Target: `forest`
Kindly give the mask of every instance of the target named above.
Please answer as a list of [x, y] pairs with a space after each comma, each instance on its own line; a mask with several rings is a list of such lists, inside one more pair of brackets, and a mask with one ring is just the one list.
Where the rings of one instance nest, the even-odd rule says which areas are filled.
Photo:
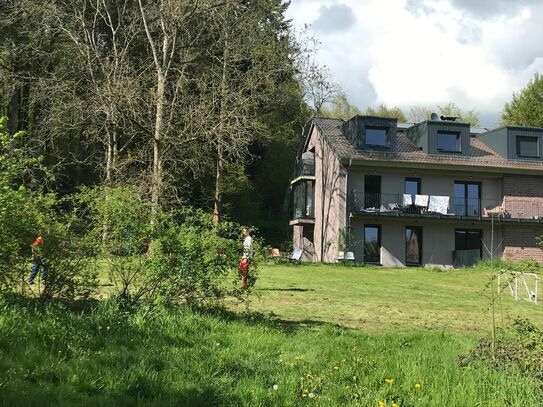
[[251, 1], [212, 1], [58, 0], [37, 1], [0, 1], [2, 11], [0, 51], [0, 116], [7, 116], [7, 134], [26, 133], [16, 144], [31, 156], [42, 158], [41, 164], [48, 172], [27, 174], [25, 185], [65, 197], [85, 187], [129, 185], [136, 188], [140, 197], [164, 209], [188, 206], [200, 208], [213, 214], [215, 225], [225, 217], [242, 223], [253, 222], [272, 243], [278, 244], [286, 232], [284, 202], [298, 144], [305, 124], [312, 114], [306, 96], [308, 92], [318, 92], [320, 69], [314, 62], [311, 43], [296, 36], [284, 15], [288, 5], [279, 0]]

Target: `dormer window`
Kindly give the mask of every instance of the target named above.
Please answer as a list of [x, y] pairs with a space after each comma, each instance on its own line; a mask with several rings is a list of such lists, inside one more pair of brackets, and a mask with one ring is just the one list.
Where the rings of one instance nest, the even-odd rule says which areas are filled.
[[516, 144], [517, 156], [523, 158], [540, 158], [539, 149], [539, 138], [530, 136], [516, 136]]
[[437, 150], [441, 152], [450, 152], [461, 153], [461, 137], [459, 132], [443, 131], [437, 131]]
[[366, 151], [371, 151], [381, 153], [386, 153], [395, 152], [397, 143], [397, 119], [393, 118], [370, 116], [362, 116], [358, 115], [350, 119], [343, 124], [343, 133], [345, 136], [357, 150]]
[[388, 128], [384, 127], [369, 127], [369, 126], [365, 128], [365, 145], [369, 147], [385, 148], [389, 147], [387, 133], [388, 135]]

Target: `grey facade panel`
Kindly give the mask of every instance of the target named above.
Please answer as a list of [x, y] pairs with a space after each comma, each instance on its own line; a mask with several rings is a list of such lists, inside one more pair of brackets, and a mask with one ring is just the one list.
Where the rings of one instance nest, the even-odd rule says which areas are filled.
[[425, 154], [432, 155], [440, 155], [451, 154], [437, 150], [437, 135], [439, 131], [459, 133], [460, 137], [460, 152], [452, 154], [456, 156], [469, 156], [470, 152], [470, 125], [466, 123], [461, 123], [442, 121], [425, 121], [414, 126], [407, 130], [407, 135]]
[[[359, 150], [374, 150], [395, 152], [397, 148], [397, 119], [393, 118], [387, 118], [371, 116], [355, 116], [346, 122], [343, 126], [343, 132], [352, 145]], [[388, 148], [377, 148], [366, 145], [365, 141], [366, 127], [385, 128], [387, 129], [387, 134]]]
[[[531, 129], [527, 128], [507, 127], [508, 142], [509, 152], [507, 159], [511, 159], [528, 160], [541, 161], [542, 157], [543, 129]], [[530, 158], [524, 157], [518, 155], [517, 146], [517, 136], [534, 137], [538, 138], [537, 147], [537, 157]]]
[[[534, 128], [511, 126], [505, 126], [481, 134], [476, 138], [491, 148], [503, 158], [511, 160], [534, 161], [543, 161], [543, 129], [539, 128]], [[517, 149], [517, 136], [534, 137], [538, 138], [537, 157], [525, 157], [519, 156]]]
[[481, 134], [477, 136], [477, 139], [481, 141], [493, 150], [502, 157], [506, 159], [508, 158], [508, 145], [507, 128], [504, 127], [496, 129]]
[[459, 133], [460, 137], [460, 152], [451, 154], [462, 156], [469, 156], [470, 150], [470, 128], [469, 124], [440, 121], [430, 121], [428, 124], [428, 154], [445, 154], [437, 149], [437, 138], [438, 132], [445, 131], [443, 132]]
[[421, 148], [424, 153], [428, 154], [428, 136], [427, 138], [428, 131], [428, 122], [425, 121], [414, 126], [407, 130], [407, 136], [412, 140], [414, 144]]

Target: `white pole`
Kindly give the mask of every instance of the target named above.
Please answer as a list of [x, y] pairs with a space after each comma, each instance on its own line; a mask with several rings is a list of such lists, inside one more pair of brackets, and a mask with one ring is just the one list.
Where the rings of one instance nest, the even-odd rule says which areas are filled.
[[538, 290], [539, 276], [536, 275], [535, 278], [535, 303], [537, 306], [538, 302]]

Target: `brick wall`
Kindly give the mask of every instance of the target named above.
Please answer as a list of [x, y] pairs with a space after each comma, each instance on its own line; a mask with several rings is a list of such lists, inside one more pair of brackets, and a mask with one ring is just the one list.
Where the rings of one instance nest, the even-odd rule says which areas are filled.
[[543, 198], [543, 176], [540, 177], [536, 176], [510, 175], [504, 175], [503, 184], [503, 192], [505, 196], [524, 197], [538, 197]]
[[503, 185], [504, 205], [506, 210], [512, 218], [531, 219], [535, 217], [543, 218], [543, 177], [515, 175], [505, 175], [503, 181]]
[[536, 237], [543, 235], [543, 225], [527, 226], [515, 226], [505, 225], [503, 230], [504, 242], [503, 244], [504, 248], [503, 258], [509, 260], [531, 259], [543, 262], [543, 250], [537, 245]]

